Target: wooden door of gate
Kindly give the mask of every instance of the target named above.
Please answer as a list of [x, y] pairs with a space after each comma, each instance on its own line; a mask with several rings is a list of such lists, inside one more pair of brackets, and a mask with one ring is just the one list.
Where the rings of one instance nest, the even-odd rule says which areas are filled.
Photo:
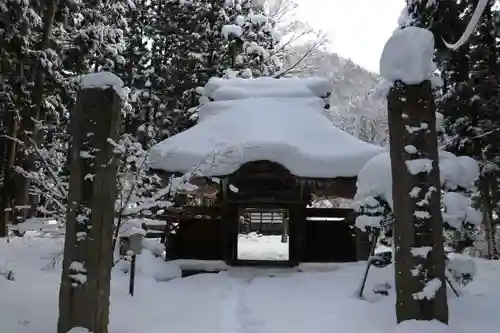
[[304, 227], [304, 246], [302, 256], [302, 262], [353, 262], [357, 261], [356, 234], [354, 228], [354, 216], [353, 211], [349, 209], [329, 208], [308, 208], [306, 211], [306, 219]]

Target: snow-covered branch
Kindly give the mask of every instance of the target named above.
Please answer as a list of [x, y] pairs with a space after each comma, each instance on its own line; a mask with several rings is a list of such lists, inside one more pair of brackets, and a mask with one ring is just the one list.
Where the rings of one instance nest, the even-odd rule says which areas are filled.
[[[482, 222], [482, 217], [480, 212], [474, 208], [473, 197], [476, 190], [475, 182], [479, 175], [479, 167], [476, 161], [466, 156], [457, 156], [441, 150], [439, 163], [441, 182], [441, 206], [444, 228], [452, 231], [455, 235], [459, 234], [466, 238], [474, 237], [473, 232]], [[391, 164], [389, 153], [383, 153], [370, 160], [360, 172], [358, 176], [357, 191], [355, 197], [356, 207], [359, 214], [356, 220], [356, 226], [363, 230], [369, 230], [373, 228], [385, 230], [385, 223], [393, 219], [392, 180]], [[418, 197], [420, 188], [414, 188], [409, 194], [413, 199]]]

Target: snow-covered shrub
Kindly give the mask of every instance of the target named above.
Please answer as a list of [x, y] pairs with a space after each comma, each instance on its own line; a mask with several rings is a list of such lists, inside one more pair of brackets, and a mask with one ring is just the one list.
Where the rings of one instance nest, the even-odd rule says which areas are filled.
[[453, 278], [456, 281], [462, 285], [466, 285], [472, 281], [477, 272], [477, 269], [474, 261], [470, 258], [463, 257], [456, 255], [448, 255], [447, 267]]
[[[450, 231], [454, 236], [471, 237], [482, 221], [480, 212], [473, 208], [473, 203], [471, 197], [475, 190], [474, 184], [479, 175], [479, 167], [476, 161], [466, 156], [456, 156], [448, 152], [439, 151], [439, 160], [442, 201], [443, 228]], [[385, 237], [392, 237], [392, 232], [386, 229], [392, 225], [393, 213], [392, 180], [391, 161], [389, 152], [385, 152], [372, 158], [358, 174], [357, 191], [355, 197], [356, 209], [359, 214], [356, 220], [356, 226], [362, 230], [379, 229], [385, 230]], [[419, 194], [412, 192], [419, 189], [414, 189], [408, 194], [411, 196]], [[452, 274], [463, 277], [458, 271]], [[472, 275], [476, 272], [468, 272]]]
[[[146, 249], [141, 254], [137, 256], [136, 270], [136, 274], [148, 278], [152, 278], [159, 282], [165, 282], [182, 276], [182, 271], [179, 267], [172, 263], [166, 262], [162, 258], [156, 257], [153, 253]], [[130, 261], [121, 261], [114, 267], [124, 273], [129, 273], [130, 267]]]
[[[442, 197], [443, 219], [446, 227], [457, 230], [463, 227], [478, 226], [481, 222], [481, 213], [473, 208], [470, 195], [474, 192], [474, 183], [479, 175], [479, 166], [473, 159], [465, 156], [458, 157], [448, 152], [441, 151], [439, 155], [440, 177], [442, 188]], [[373, 216], [381, 216], [391, 213], [393, 207], [392, 194], [392, 179], [390, 154], [386, 152], [372, 158], [358, 174], [357, 191], [355, 198], [360, 214], [355, 222], [357, 226], [364, 229], [368, 226], [376, 228], [380, 227], [381, 217], [374, 218]], [[415, 189], [408, 194], [411, 196], [417, 194], [411, 192], [419, 190]], [[391, 209], [384, 209], [385, 204]]]

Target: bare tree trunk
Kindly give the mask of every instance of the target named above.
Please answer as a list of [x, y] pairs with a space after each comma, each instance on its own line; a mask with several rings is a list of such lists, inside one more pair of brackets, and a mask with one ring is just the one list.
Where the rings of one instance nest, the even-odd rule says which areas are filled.
[[14, 184], [12, 178], [14, 162], [15, 162], [16, 148], [17, 144], [16, 140], [18, 128], [18, 118], [15, 112], [11, 111], [5, 115], [7, 119], [5, 124], [8, 128], [8, 138], [4, 138], [5, 142], [4, 147], [6, 151], [4, 153], [6, 158], [4, 162], [2, 176], [3, 174], [3, 181], [0, 200], [0, 237], [5, 237], [8, 235], [7, 224], [12, 211], [11, 203], [14, 191]]
[[485, 240], [487, 244], [487, 259], [498, 259], [498, 254], [496, 246], [496, 241], [495, 228], [493, 225], [493, 205], [491, 193], [492, 189], [492, 184], [493, 178], [489, 175], [482, 175], [479, 182], [479, 187], [481, 195], [480, 202], [481, 209], [483, 220], [483, 225], [485, 237]]
[[498, 199], [499, 191], [499, 182], [500, 180], [498, 171], [491, 176], [491, 181], [490, 186], [492, 199], [491, 200], [491, 209], [490, 213], [492, 226], [492, 234], [493, 248], [497, 259], [500, 259], [500, 250], [497, 239], [498, 223], [498, 217], [494, 216], [495, 207], [500, 207]]
[[281, 243], [287, 243], [288, 241], [289, 226], [289, 222], [288, 217], [285, 217], [283, 220], [282, 224], [282, 228]]
[[113, 253], [112, 244], [115, 209], [117, 160], [113, 155], [113, 147], [108, 140], [118, 141], [120, 120], [121, 100], [113, 88], [91, 88], [80, 91], [76, 107], [71, 116], [72, 145], [70, 151], [70, 165], [71, 171], [63, 267], [59, 298], [59, 310], [58, 333], [66, 333], [75, 327], [83, 327], [94, 333], [108, 333], [110, 284]]
[[[21, 138], [24, 143], [24, 154], [21, 155], [21, 166], [26, 170], [35, 171], [35, 165], [36, 155], [32, 149], [32, 140], [40, 144], [43, 140], [43, 136], [38, 130], [36, 122], [41, 119], [40, 114], [42, 109], [42, 105], [45, 86], [45, 69], [41, 64], [37, 64], [33, 94], [32, 106], [24, 111], [22, 118], [21, 130], [22, 134]], [[31, 211], [36, 211], [36, 197], [31, 197], [29, 193], [30, 183], [29, 179], [24, 178], [20, 180], [18, 187], [19, 191], [16, 197], [16, 207], [23, 207], [17, 211], [15, 222], [19, 222], [25, 219], [28, 211], [27, 206], [31, 205], [35, 206]], [[51, 0], [46, 4], [43, 21], [43, 34], [41, 42], [38, 49], [45, 52], [50, 46], [55, 15], [59, 0]]]
[[356, 250], [357, 256], [357, 260], [360, 261], [367, 261], [369, 258], [371, 254], [370, 255], [371, 247], [371, 240], [369, 236], [369, 233], [359, 228], [355, 228]]
[[409, 320], [436, 320], [448, 324], [448, 309], [446, 295], [445, 268], [445, 256], [443, 242], [443, 226], [440, 208], [440, 185], [435, 112], [435, 108], [430, 82], [426, 81], [418, 85], [407, 85], [397, 81], [388, 95], [388, 108], [390, 132], [390, 147], [395, 225], [395, 264], [397, 297], [396, 310], [398, 322]]

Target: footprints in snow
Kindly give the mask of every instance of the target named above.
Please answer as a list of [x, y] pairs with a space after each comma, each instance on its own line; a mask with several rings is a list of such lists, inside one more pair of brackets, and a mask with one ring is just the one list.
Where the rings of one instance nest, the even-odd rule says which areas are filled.
[[264, 323], [257, 319], [251, 317], [250, 309], [246, 303], [246, 294], [249, 286], [255, 278], [255, 276], [245, 276], [237, 277], [235, 276], [231, 281], [228, 292], [223, 303], [223, 307], [220, 320], [224, 328], [221, 333], [260, 333], [259, 329]]

